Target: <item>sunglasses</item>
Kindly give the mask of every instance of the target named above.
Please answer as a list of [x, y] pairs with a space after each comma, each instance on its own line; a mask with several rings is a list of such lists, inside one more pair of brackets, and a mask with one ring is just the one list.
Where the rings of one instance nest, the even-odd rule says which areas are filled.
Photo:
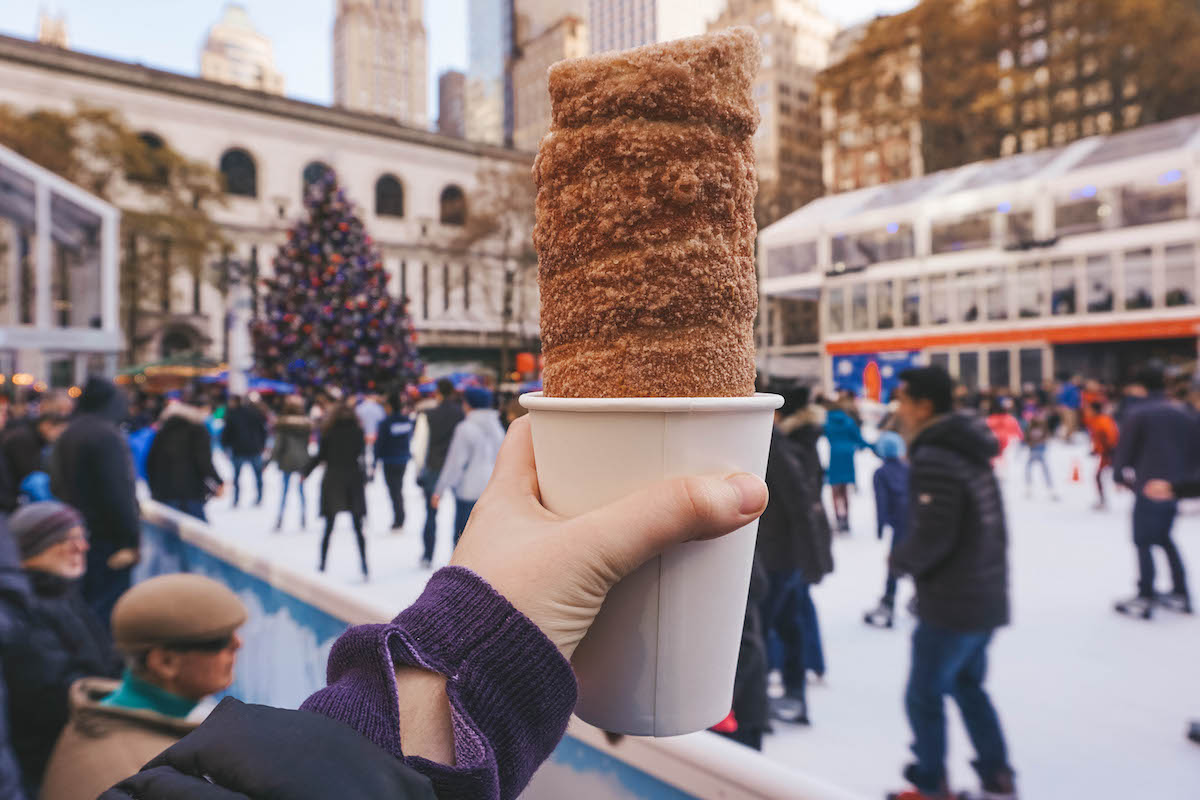
[[205, 640], [170, 643], [162, 646], [166, 649], [180, 652], [195, 651], [211, 653], [221, 652], [231, 647], [234, 639], [234, 633], [226, 636]]

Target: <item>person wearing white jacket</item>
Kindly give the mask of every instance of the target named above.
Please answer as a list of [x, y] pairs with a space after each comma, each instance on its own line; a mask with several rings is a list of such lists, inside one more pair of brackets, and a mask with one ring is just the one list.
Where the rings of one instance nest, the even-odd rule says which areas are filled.
[[505, 434], [496, 409], [492, 408], [493, 392], [481, 387], [468, 387], [463, 391], [465, 417], [455, 428], [444, 465], [440, 473], [431, 502], [435, 509], [447, 488], [454, 493], [456, 505], [454, 542], [457, 543], [465, 528], [471, 511], [488, 483]]

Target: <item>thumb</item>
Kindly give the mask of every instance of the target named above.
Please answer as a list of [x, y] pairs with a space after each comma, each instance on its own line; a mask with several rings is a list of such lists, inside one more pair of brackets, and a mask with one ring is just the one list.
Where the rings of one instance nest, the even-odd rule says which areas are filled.
[[672, 545], [693, 540], [719, 537], [749, 524], [765, 510], [768, 497], [767, 487], [761, 479], [749, 473], [736, 473], [723, 478], [719, 476], [692, 476], [661, 481], [578, 518], [585, 538], [589, 538], [592, 549], [614, 573], [614, 580], [624, 577], [646, 561]]

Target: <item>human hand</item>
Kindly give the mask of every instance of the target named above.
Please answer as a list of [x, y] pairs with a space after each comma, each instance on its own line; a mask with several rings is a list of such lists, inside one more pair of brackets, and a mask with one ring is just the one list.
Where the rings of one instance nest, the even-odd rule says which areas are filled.
[[756, 519], [766, 507], [768, 492], [761, 478], [744, 473], [727, 476], [697, 476], [662, 481], [579, 517], [565, 519], [545, 509], [540, 502], [528, 417], [521, 417], [511, 424], [487, 488], [476, 505], [450, 563], [474, 571], [538, 626], [568, 660], [594, 619], [608, 591], [620, 579], [671, 545], [693, 540], [715, 538], [738, 529]]
[[1142, 494], [1148, 499], [1158, 501], [1169, 501], [1174, 499], [1174, 495], [1171, 483], [1168, 481], [1160, 479], [1152, 479], [1147, 481], [1142, 490]]
[[438, 494], [433, 494], [430, 499], [430, 504], [431, 508], [435, 510], [439, 507], [440, 497]]
[[131, 566], [137, 563], [140, 559], [139, 551], [135, 548], [124, 548], [114, 552], [107, 560], [106, 564], [110, 569], [117, 570], [123, 569]]

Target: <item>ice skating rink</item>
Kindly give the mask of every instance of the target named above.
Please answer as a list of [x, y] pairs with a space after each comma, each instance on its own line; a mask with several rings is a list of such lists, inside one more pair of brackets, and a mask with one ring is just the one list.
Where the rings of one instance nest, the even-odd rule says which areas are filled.
[[[1191, 800], [1200, 796], [1200, 746], [1184, 739], [1187, 720], [1200, 717], [1200, 619], [1162, 612], [1150, 623], [1115, 615], [1111, 603], [1134, 592], [1135, 560], [1129, 532], [1129, 493], [1111, 493], [1109, 511], [1093, 511], [1092, 465], [1082, 446], [1056, 445], [1050, 450], [1051, 467], [1062, 499], [1051, 501], [1036, 475], [1034, 496], [1025, 497], [1022, 449], [1002, 469], [1009, 520], [1013, 624], [1000, 632], [992, 646], [989, 683], [1007, 735], [1023, 798], [1034, 800], [1102, 799]], [[828, 672], [823, 682], [809, 687], [810, 729], [778, 723], [763, 747], [766, 756], [869, 798], [902, 785], [898, 772], [908, 757], [909, 736], [902, 703], [913, 620], [901, 611], [893, 630], [868, 628], [861, 618], [882, 592], [886, 543], [875, 539], [870, 480], [877, 459], [863, 452], [858, 463], [859, 493], [851, 497], [853, 534], [834, 540], [835, 571], [812, 591], [820, 615]], [[407, 521], [403, 533], [390, 533], [390, 510], [381, 475], [369, 486], [367, 532], [371, 582], [361, 581], [349, 516], [338, 519], [324, 582], [379, 609], [402, 609], [418, 595], [429, 573], [419, 568], [424, 503], [410, 468], [406, 489]], [[254, 509], [250, 471], [242, 473], [243, 508], [230, 510], [230, 493], [207, 506], [213, 529], [269, 559], [315, 573], [322, 522], [315, 516], [320, 474], [307, 481], [308, 529], [301, 532], [296, 495], [290, 497], [282, 532], [273, 533], [281, 483], [279, 473], [268, 467], [264, 504]], [[970, 747], [955, 710], [949, 711], [952, 789], [974, 788]], [[1189, 568], [1193, 595], [1200, 594], [1200, 513], [1179, 517], [1174, 534]], [[452, 502], [441, 508], [435, 567], [450, 559]], [[1081, 461], [1083, 482], [1069, 483], [1073, 460]], [[898, 607], [907, 602], [912, 586], [902, 581]], [[1160, 560], [1160, 589], [1167, 589], [1165, 563]], [[218, 462], [223, 475], [230, 473], [228, 462]]]

